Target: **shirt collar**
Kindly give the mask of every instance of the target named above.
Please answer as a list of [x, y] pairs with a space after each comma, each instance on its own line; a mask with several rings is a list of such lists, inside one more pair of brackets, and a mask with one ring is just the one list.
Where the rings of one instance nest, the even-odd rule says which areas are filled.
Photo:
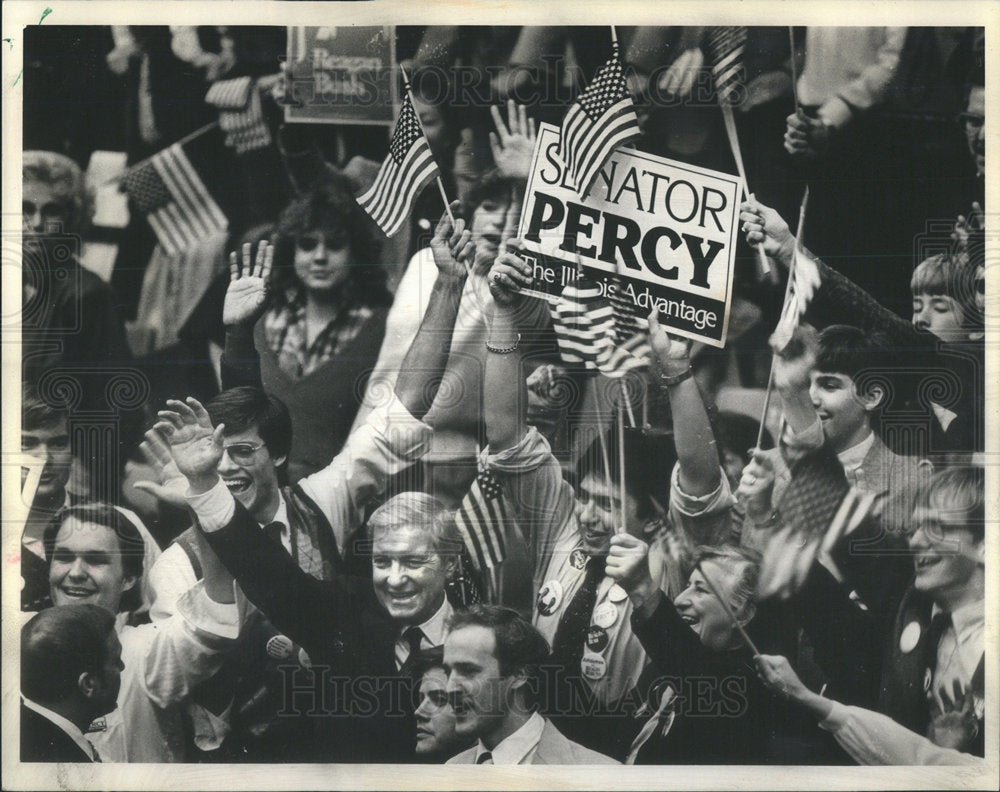
[[288, 533], [290, 529], [288, 517], [287, 505], [279, 487], [279, 503], [275, 513], [271, 519], [265, 523], [258, 523], [262, 528], [273, 522], [279, 522], [283, 524], [282, 534], [284, 535]]
[[483, 753], [489, 752], [495, 765], [514, 765], [521, 764], [538, 745], [545, 725], [545, 720], [535, 711], [520, 728], [502, 741], [491, 751], [485, 747], [481, 740], [477, 742], [476, 763]]
[[869, 432], [868, 436], [863, 440], [857, 444], [841, 452], [837, 455], [840, 462], [845, 471], [853, 471], [859, 468], [874, 444], [875, 440], [875, 436], [874, 432]]
[[[421, 631], [426, 642], [433, 646], [442, 646], [447, 633], [447, 625], [453, 611], [448, 599], [444, 597], [443, 603], [435, 613], [429, 619], [417, 626]], [[400, 630], [400, 635], [409, 627], [407, 626]]]
[[67, 734], [92, 760], [96, 758], [95, 750], [79, 728], [63, 716], [25, 697], [21, 697], [25, 706], [51, 722]]
[[[956, 609], [951, 614], [951, 623], [963, 666], [970, 674], [974, 671], [984, 651], [984, 642], [983, 638], [985, 614], [983, 600], [975, 600]], [[944, 611], [935, 603], [932, 608], [932, 617]]]

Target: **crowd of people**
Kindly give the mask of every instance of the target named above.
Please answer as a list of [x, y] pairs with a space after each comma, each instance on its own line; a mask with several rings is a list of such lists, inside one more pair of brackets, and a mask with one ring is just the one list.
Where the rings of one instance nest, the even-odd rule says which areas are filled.
[[[717, 350], [667, 332], [655, 310], [625, 347], [649, 346], [647, 362], [618, 380], [561, 358], [546, 303], [528, 296], [534, 273], [516, 232], [539, 122], [557, 123], [611, 51], [606, 27], [396, 27], [396, 51], [412, 80], [413, 102], [451, 204], [431, 185], [419, 196], [401, 233], [387, 240], [355, 199], [372, 185], [389, 139], [360, 126], [284, 122], [282, 108], [302, 100], [284, 60], [284, 28], [57, 27], [30, 30], [24, 75], [22, 397], [23, 494], [20, 755], [23, 762], [362, 762], [484, 764], [976, 764], [984, 756], [985, 648], [985, 84], [982, 28], [748, 28], [736, 118], [752, 195], [743, 197], [727, 348]], [[81, 245], [98, 238], [85, 166], [96, 149], [118, 148], [133, 167], [212, 120], [211, 86], [248, 76], [261, 104], [265, 143], [213, 162], [229, 185], [224, 239], [171, 259], [133, 201], [109, 282], [86, 268]], [[736, 172], [712, 82], [705, 27], [620, 27], [621, 52], [642, 132], [636, 148], [692, 165]], [[809, 301], [790, 338], [776, 332], [787, 277]], [[165, 261], [195, 300], [160, 303], [154, 269]], [[140, 332], [153, 304], [171, 333]], [[806, 184], [811, 196], [802, 228], [797, 213]], [[773, 273], [757, 270], [759, 248]]]

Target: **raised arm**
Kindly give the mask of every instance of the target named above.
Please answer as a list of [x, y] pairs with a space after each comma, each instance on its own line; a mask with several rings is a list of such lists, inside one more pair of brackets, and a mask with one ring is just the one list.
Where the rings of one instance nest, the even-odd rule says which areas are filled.
[[487, 352], [483, 388], [486, 431], [489, 445], [493, 453], [516, 446], [523, 438], [527, 430], [527, 392], [522, 370], [522, 360], [518, 319], [523, 303], [523, 297], [517, 293], [532, 283], [531, 265], [510, 250], [518, 247], [518, 242], [509, 242], [507, 250], [496, 258], [489, 276], [489, 285], [493, 298], [492, 313], [486, 314], [489, 327], [486, 344]]
[[[396, 396], [415, 419], [422, 420], [432, 406], [448, 360], [452, 337], [467, 274], [465, 262], [470, 260], [473, 247], [464, 220], [458, 219], [453, 226], [446, 212], [437, 224], [431, 246], [437, 270], [437, 275], [423, 319], [399, 370], [395, 386]], [[458, 201], [452, 203], [452, 211], [458, 211]]]
[[235, 251], [230, 253], [230, 283], [223, 304], [223, 321], [226, 330], [225, 347], [221, 362], [222, 386], [224, 390], [241, 386], [250, 386], [262, 388], [259, 354], [254, 345], [254, 327], [265, 310], [267, 285], [273, 260], [274, 248], [265, 239], [258, 244], [256, 258], [251, 260], [252, 247], [249, 243], [242, 246], [242, 267]]
[[653, 368], [652, 374], [659, 386], [666, 389], [670, 403], [675, 445], [680, 469], [680, 485], [684, 492], [695, 497], [706, 495], [717, 489], [721, 480], [720, 461], [708, 415], [697, 384], [692, 375], [689, 354], [691, 341], [669, 336], [659, 324], [655, 309], [648, 317]]

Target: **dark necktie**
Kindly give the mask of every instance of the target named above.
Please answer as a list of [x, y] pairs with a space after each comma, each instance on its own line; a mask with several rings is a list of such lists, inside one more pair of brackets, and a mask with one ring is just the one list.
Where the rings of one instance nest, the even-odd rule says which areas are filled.
[[486, 751], [479, 755], [476, 761], [477, 764], [493, 764], [493, 761], [491, 752]]
[[423, 638], [423, 631], [418, 627], [412, 626], [403, 631], [403, 637], [408, 643], [409, 651], [407, 656], [400, 669], [400, 676], [407, 676], [411, 674], [418, 659], [421, 647], [421, 642]]
[[584, 580], [560, 619], [553, 641], [552, 658], [554, 663], [564, 669], [567, 676], [576, 678], [580, 673], [580, 663], [583, 656], [586, 636], [597, 597], [597, 590], [601, 581], [604, 577], [606, 556], [594, 556], [589, 559]]
[[281, 538], [285, 527], [283, 522], [278, 521], [272, 521], [263, 527], [264, 533], [274, 541], [281, 545]]

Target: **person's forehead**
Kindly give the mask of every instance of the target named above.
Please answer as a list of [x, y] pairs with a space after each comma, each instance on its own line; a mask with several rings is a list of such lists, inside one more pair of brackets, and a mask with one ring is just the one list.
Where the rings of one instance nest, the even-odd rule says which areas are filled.
[[591, 472], [587, 472], [580, 483], [580, 488], [581, 492], [589, 496], [596, 497], [608, 497], [617, 498], [619, 494], [619, 489], [615, 486], [609, 487], [607, 481], [603, 478]]
[[933, 498], [930, 506], [919, 506], [915, 508], [913, 515], [913, 524], [917, 527], [934, 527], [938, 530], [944, 531], [955, 530], [967, 530], [966, 517], [966, 511], [953, 503], [949, 502], [948, 496], [940, 496]]
[[711, 592], [711, 587], [706, 583], [705, 575], [707, 574], [715, 588], [721, 593], [726, 594], [732, 593], [739, 573], [739, 565], [735, 562], [726, 562], [716, 559], [705, 559], [700, 563], [704, 573], [698, 569], [693, 570], [689, 578], [689, 585], [700, 583]]
[[812, 381], [823, 379], [829, 381], [834, 380], [845, 386], [851, 383], [851, 379], [847, 374], [830, 371], [825, 371], [814, 368], [810, 372], [810, 377]]
[[380, 554], [420, 554], [434, 551], [433, 535], [429, 527], [422, 525], [407, 524], [398, 526], [375, 528], [373, 534], [373, 551]]
[[985, 115], [985, 88], [982, 86], [972, 87], [970, 92], [966, 111], [970, 113], [981, 115]]
[[239, 432], [229, 433], [224, 434], [223, 440], [226, 445], [231, 445], [239, 443], [249, 443], [255, 445], [263, 444], [263, 439], [259, 433], [258, 426], [255, 424]]
[[445, 689], [447, 682], [447, 675], [443, 667], [437, 666], [425, 671], [421, 680], [420, 691], [426, 693]]
[[23, 200], [31, 200], [37, 203], [53, 202], [62, 206], [65, 200], [59, 195], [54, 186], [35, 179], [25, 180], [22, 186], [22, 194]]
[[108, 527], [94, 522], [82, 521], [74, 517], [69, 517], [62, 523], [55, 540], [55, 547], [82, 552], [110, 552], [116, 555], [119, 551], [119, 543], [114, 531]]
[[65, 419], [61, 419], [51, 424], [29, 428], [22, 428], [21, 433], [23, 437], [33, 437], [43, 439], [66, 436], [68, 433], [68, 427]]
[[458, 662], [474, 662], [482, 666], [488, 665], [491, 660], [495, 661], [496, 638], [492, 629], [479, 625], [465, 625], [451, 631], [445, 641], [444, 650], [446, 663], [453, 665]]

